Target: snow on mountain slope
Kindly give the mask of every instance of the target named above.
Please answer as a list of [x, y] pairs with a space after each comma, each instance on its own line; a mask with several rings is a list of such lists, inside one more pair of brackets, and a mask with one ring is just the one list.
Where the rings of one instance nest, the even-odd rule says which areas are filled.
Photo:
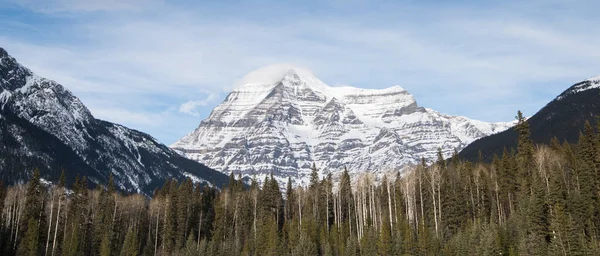
[[596, 76], [585, 80], [574, 85], [570, 88], [561, 94], [555, 99], [560, 100], [565, 98], [565, 97], [589, 90], [593, 89], [597, 89], [600, 88], [600, 76]]
[[148, 135], [119, 125], [95, 119], [81, 101], [61, 85], [53, 81], [37, 76], [28, 69], [21, 65], [4, 50], [0, 47], [0, 111], [2, 118], [0, 122], [0, 177], [6, 182], [18, 182], [26, 179], [32, 168], [39, 168], [45, 179], [57, 180], [63, 168], [70, 180], [74, 179], [76, 175], [87, 177], [91, 184], [105, 184], [110, 174], [114, 175], [116, 184], [124, 191], [141, 192], [149, 194], [168, 179], [182, 179], [192, 177], [197, 180], [207, 180], [220, 185], [227, 181], [227, 177], [198, 163], [186, 159]]
[[170, 146], [190, 158], [226, 173], [233, 172], [248, 176], [257, 176], [260, 180], [272, 172], [281, 183], [291, 176], [296, 185], [307, 183], [313, 162], [323, 175], [330, 172], [334, 174], [341, 172], [346, 166], [351, 173], [400, 171], [409, 166], [419, 163], [421, 158], [434, 160], [439, 147], [446, 158], [476, 139], [510, 128], [511, 123], [488, 123], [457, 116], [444, 115], [433, 110], [420, 107], [412, 95], [400, 86], [395, 86], [385, 89], [364, 89], [347, 86], [341, 87], [329, 87], [307, 70], [285, 65], [276, 65], [254, 71], [245, 77], [223, 102], [214, 109], [208, 118], [202, 121], [197, 129]]

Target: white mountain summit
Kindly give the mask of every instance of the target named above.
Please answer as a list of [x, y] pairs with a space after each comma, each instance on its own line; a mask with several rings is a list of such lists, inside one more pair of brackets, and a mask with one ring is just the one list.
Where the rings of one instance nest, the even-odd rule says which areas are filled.
[[276, 65], [259, 69], [250, 73], [242, 79], [224, 101], [214, 109], [208, 118], [202, 121], [197, 129], [170, 146], [189, 158], [226, 173], [234, 172], [250, 177], [255, 176], [261, 181], [272, 172], [282, 187], [290, 176], [296, 185], [307, 184], [313, 162], [322, 174], [332, 173], [336, 177], [346, 166], [351, 174], [373, 172], [377, 174], [392, 171], [402, 171], [407, 167], [419, 163], [421, 158], [434, 161], [439, 147], [446, 158], [456, 150], [460, 150], [474, 140], [509, 128], [513, 123], [488, 123], [457, 116], [451, 116], [418, 106], [413, 96], [399, 85], [384, 89], [364, 89], [347, 86], [343, 87], [331, 87], [322, 82], [309, 71], [292, 66]]

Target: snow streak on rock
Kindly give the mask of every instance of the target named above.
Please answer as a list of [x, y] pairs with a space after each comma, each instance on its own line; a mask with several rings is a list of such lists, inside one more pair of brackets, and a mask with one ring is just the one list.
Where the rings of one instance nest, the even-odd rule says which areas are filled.
[[385, 89], [364, 89], [347, 86], [343, 87], [330, 87], [306, 70], [285, 65], [276, 65], [257, 70], [246, 76], [221, 104], [214, 109], [208, 118], [202, 121], [197, 129], [172, 145], [174, 149], [188, 157], [225, 173], [240, 173], [244, 176], [256, 176], [260, 181], [271, 173], [283, 184], [290, 176], [296, 185], [307, 184], [313, 162], [323, 175], [331, 172], [335, 177], [346, 167], [352, 173], [373, 172], [377, 174], [393, 171], [403, 171], [406, 167], [420, 163], [421, 158], [431, 161], [435, 159], [439, 147], [446, 158], [476, 139], [508, 129], [513, 123], [488, 123], [457, 116], [446, 115], [419, 106], [411, 94], [398, 85]]
[[7, 170], [16, 167], [6, 164], [7, 161], [19, 162], [21, 168], [39, 168], [45, 171], [41, 176], [56, 176], [57, 168], [71, 167], [67, 174], [72, 179], [75, 175], [86, 176], [91, 183], [105, 184], [110, 174], [114, 175], [116, 183], [122, 190], [149, 193], [155, 188], [163, 184], [165, 180], [173, 178], [178, 179], [190, 178], [197, 181], [223, 183], [227, 177], [202, 165], [184, 158], [174, 151], [158, 142], [147, 134], [115, 124], [96, 119], [79, 99], [61, 85], [53, 81], [40, 77], [21, 65], [4, 50], [0, 47], [0, 118], [0, 142], [0, 171], [6, 170], [2, 175], [13, 175], [5, 179], [21, 179], [27, 176], [15, 172], [26, 172], [27, 170]]

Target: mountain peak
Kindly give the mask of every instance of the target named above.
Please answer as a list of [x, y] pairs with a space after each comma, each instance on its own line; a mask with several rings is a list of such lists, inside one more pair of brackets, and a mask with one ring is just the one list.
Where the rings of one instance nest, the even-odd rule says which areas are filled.
[[455, 148], [460, 148], [480, 137], [508, 128], [499, 124], [490, 124], [460, 117], [449, 116], [419, 107], [413, 95], [398, 85], [383, 89], [363, 88], [348, 86], [329, 86], [323, 83], [308, 70], [289, 65], [273, 65], [250, 72], [227, 97], [224, 102], [215, 107], [208, 118], [202, 121], [196, 130], [170, 146], [185, 156], [227, 173], [238, 173], [248, 177], [256, 175], [259, 181], [271, 174], [279, 181], [285, 182], [290, 176], [295, 184], [306, 184], [313, 163], [324, 172], [338, 173], [346, 167], [355, 173], [365, 171], [381, 173], [388, 170], [401, 170], [405, 167], [419, 163], [421, 158], [435, 160], [438, 148], [442, 149], [444, 156], [450, 156]]
[[575, 84], [569, 88], [561, 94], [555, 99], [560, 100], [561, 100], [571, 95], [577, 94], [586, 91], [594, 89], [600, 89], [600, 76], [595, 76], [597, 77], [592, 77]]
[[600, 82], [600, 75], [598, 76], [597, 76], [586, 79], [586, 81], [593, 82]]
[[15, 183], [28, 179], [30, 174], [27, 170], [38, 168], [46, 180], [57, 180], [61, 170], [65, 170], [71, 181], [75, 175], [87, 177], [92, 184], [106, 184], [109, 172], [115, 177], [116, 186], [121, 190], [132, 192], [143, 192], [150, 195], [157, 185], [174, 178], [180, 180], [190, 178], [195, 181], [216, 181], [223, 185], [227, 180], [227, 176], [183, 158], [176, 152], [155, 141], [151, 136], [119, 125], [96, 119], [76, 96], [56, 82], [39, 77], [8, 54], [4, 49], [0, 47], [0, 112], [3, 118], [0, 123], [0, 170], [12, 170], [11, 175], [2, 175], [5, 182]]
[[6, 50], [1, 47], [0, 48], [0, 68], [7, 69], [5, 68], [9, 68], [15, 65], [15, 61], [6, 51]]
[[0, 76], [3, 80], [0, 80], [0, 91], [6, 89], [11, 91], [26, 86], [28, 79], [34, 76], [32, 72], [28, 69], [19, 64], [16, 59], [9, 55], [4, 49], [0, 47]]
[[236, 83], [234, 91], [256, 92], [259, 91], [269, 91], [282, 81], [296, 81], [298, 80], [302, 82], [307, 86], [314, 90], [322, 91], [326, 91], [329, 86], [326, 85], [320, 80], [308, 69], [288, 64], [274, 64], [276, 65], [271, 65], [260, 68], [249, 73]]
[[296, 75], [301, 78], [314, 78], [312, 72], [307, 69], [288, 64], [275, 64], [260, 68], [250, 72], [246, 75], [239, 81], [236, 84], [237, 87], [240, 87], [248, 85], [261, 85], [270, 86], [280, 81], [286, 77]]
[[[537, 144], [549, 144], [553, 137], [562, 142], [575, 143], [579, 140], [579, 135], [586, 121], [593, 122], [600, 112], [600, 101], [598, 101], [598, 95], [600, 92], [600, 75], [580, 81], [572, 85], [553, 100], [548, 103], [541, 109], [527, 120], [531, 129], [530, 134], [531, 140]], [[459, 153], [459, 157], [469, 160], [477, 160], [481, 153], [486, 161], [491, 161], [494, 155], [501, 155], [504, 150], [516, 149], [517, 145], [517, 133], [513, 127], [510, 130], [476, 141]]]

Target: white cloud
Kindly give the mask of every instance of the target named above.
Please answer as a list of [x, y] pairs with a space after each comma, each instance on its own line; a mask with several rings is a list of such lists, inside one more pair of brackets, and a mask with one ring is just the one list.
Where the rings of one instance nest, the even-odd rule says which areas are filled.
[[45, 0], [9, 0], [12, 2], [42, 13], [68, 13], [87, 12], [110, 11], [139, 11], [151, 7], [149, 6], [155, 7], [163, 1], [153, 0], [55, 0], [51, 1]]
[[106, 120], [110, 120], [113, 122], [120, 124], [131, 124], [131, 123], [139, 125], [150, 126], [161, 125], [162, 121], [162, 118], [157, 118], [158, 114], [153, 114], [137, 112], [128, 111], [124, 109], [114, 108], [99, 108], [94, 111], [94, 116], [99, 119]]
[[202, 100], [194, 100], [186, 102], [180, 105], [179, 110], [182, 113], [188, 114], [193, 116], [200, 117], [201, 113], [197, 109], [201, 107], [206, 107], [217, 99], [217, 94], [212, 93], [210, 94], [209, 94], [207, 98]]
[[[351, 15], [277, 15], [256, 17], [242, 9], [232, 12], [210, 9], [216, 6], [182, 7], [159, 1], [91, 1], [57, 0], [35, 7], [31, 1], [20, 3], [48, 16], [74, 13], [59, 27], [46, 28], [44, 24], [10, 24], [0, 21], [7, 29], [0, 32], [0, 45], [24, 64], [43, 76], [56, 80], [70, 89], [98, 116], [116, 122], [121, 122], [144, 131], [150, 131], [161, 140], [170, 143], [190, 131], [247, 72], [272, 63], [294, 63], [310, 69], [327, 83], [382, 88], [398, 83], [414, 94], [421, 105], [452, 114], [459, 114], [490, 121], [511, 120], [517, 107], [532, 112], [568, 86], [572, 82], [599, 74], [600, 60], [600, 28], [586, 24], [586, 17], [577, 15], [581, 10], [560, 9], [562, 20], [551, 22], [550, 17], [560, 17], [540, 7], [543, 3], [515, 4], [487, 9], [416, 6], [393, 6], [384, 9], [400, 10], [401, 15], [395, 12], [368, 12]], [[6, 31], [29, 31], [35, 38]], [[547, 94], [536, 96], [541, 86]], [[202, 95], [209, 95], [205, 100], [195, 100]], [[370, 3], [360, 5], [369, 9]]]

